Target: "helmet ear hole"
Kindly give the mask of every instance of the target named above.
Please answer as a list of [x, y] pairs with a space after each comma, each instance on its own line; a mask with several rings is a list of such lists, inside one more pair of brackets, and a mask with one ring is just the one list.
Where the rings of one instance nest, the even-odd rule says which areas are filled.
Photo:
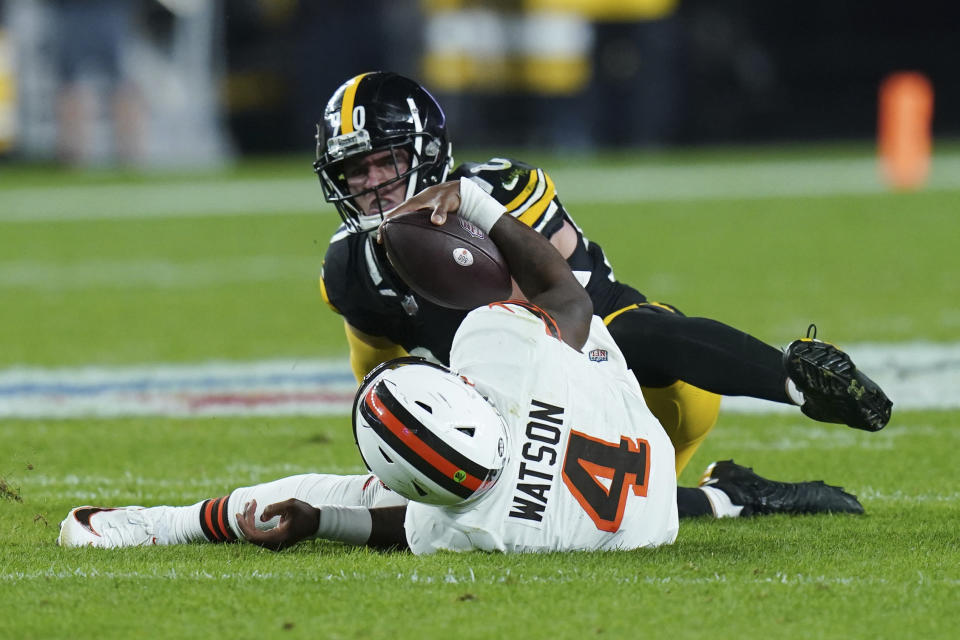
[[420, 496], [423, 497], [428, 495], [428, 492], [421, 487], [416, 481], [414, 481], [411, 483]]

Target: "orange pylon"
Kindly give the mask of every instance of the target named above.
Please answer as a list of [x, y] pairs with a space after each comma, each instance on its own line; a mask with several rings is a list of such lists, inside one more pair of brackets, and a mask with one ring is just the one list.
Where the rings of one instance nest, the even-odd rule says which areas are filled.
[[878, 134], [878, 150], [882, 175], [887, 184], [898, 190], [913, 190], [924, 186], [929, 173], [931, 158], [933, 101], [934, 97], [932, 85], [926, 76], [917, 72], [897, 72], [886, 77], [881, 84], [879, 95]]

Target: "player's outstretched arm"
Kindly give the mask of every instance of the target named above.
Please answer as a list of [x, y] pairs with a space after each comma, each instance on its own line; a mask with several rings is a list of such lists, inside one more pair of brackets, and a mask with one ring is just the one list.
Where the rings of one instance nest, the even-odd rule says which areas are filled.
[[263, 522], [279, 516], [281, 521], [271, 529], [261, 530], [256, 527], [256, 500], [252, 500], [245, 505], [244, 513], [236, 515], [237, 525], [248, 542], [276, 551], [284, 549], [309, 538], [321, 538], [384, 549], [398, 549], [407, 548], [404, 526], [406, 506], [366, 508], [362, 507], [325, 507], [317, 508], [299, 499], [289, 499], [266, 506], [260, 517]]
[[458, 182], [448, 182], [428, 188], [393, 210], [390, 216], [426, 208], [432, 209], [431, 221], [441, 226], [445, 221], [447, 212], [453, 211], [483, 229], [497, 245], [507, 262], [511, 274], [528, 300], [550, 314], [556, 322], [564, 341], [579, 350], [588, 336], [593, 307], [588, 294], [573, 275], [567, 262], [554, 246], [540, 234], [505, 213], [505, 208], [474, 183], [463, 178]]
[[588, 337], [593, 307], [590, 297], [573, 275], [568, 264], [554, 246], [541, 235], [510, 215], [503, 215], [488, 233], [506, 259], [512, 276], [530, 301], [548, 313], [557, 323], [564, 341], [579, 350]]

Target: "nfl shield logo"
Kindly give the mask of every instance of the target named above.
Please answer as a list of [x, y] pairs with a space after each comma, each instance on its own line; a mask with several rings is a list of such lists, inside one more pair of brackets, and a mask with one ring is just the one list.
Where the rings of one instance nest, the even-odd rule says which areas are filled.
[[460, 225], [467, 233], [476, 238], [483, 239], [484, 235], [483, 231], [478, 227], [470, 222], [458, 216], [458, 220]]
[[591, 361], [596, 362], [603, 362], [608, 360], [607, 350], [603, 349], [594, 349], [589, 352], [588, 356]]

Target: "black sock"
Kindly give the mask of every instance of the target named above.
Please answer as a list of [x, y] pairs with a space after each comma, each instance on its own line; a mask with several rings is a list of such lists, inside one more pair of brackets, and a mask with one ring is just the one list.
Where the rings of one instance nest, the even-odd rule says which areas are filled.
[[714, 516], [712, 507], [705, 493], [698, 488], [677, 487], [677, 497], [678, 513], [680, 518], [704, 516]]
[[206, 500], [202, 505], [200, 511], [200, 523], [204, 536], [211, 542], [231, 542], [238, 539], [228, 523], [227, 509], [229, 496], [219, 498]]
[[642, 386], [664, 387], [680, 380], [711, 392], [729, 396], [742, 395], [793, 405], [785, 390], [786, 376], [782, 363], [781, 351], [737, 329], [708, 318], [694, 318], [667, 312], [654, 312], [642, 307], [620, 314], [607, 327], [626, 357], [627, 363]]

